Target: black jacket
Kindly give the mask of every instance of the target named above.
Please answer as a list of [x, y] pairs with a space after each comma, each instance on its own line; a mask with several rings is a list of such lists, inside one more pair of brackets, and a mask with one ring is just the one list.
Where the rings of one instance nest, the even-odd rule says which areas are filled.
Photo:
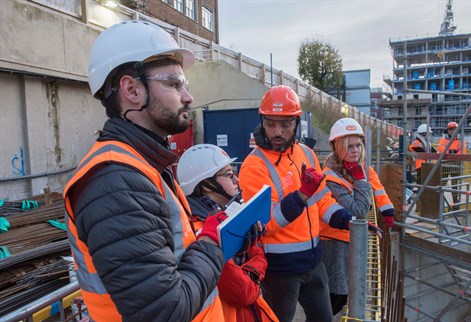
[[[120, 313], [125, 321], [189, 321], [200, 311], [207, 296], [214, 290], [220, 275], [224, 261], [221, 250], [215, 245], [201, 241], [196, 241], [185, 250], [180, 262], [175, 258], [170, 213], [165, 200], [150, 179], [132, 167], [116, 163], [111, 163], [102, 166], [81, 179], [73, 188], [70, 194], [78, 236], [87, 245], [98, 274]], [[170, 183], [172, 173], [165, 169], [176, 160], [176, 156], [163, 145], [163, 140], [132, 124], [120, 119], [110, 119], [105, 124], [99, 141], [117, 140], [132, 146]]]

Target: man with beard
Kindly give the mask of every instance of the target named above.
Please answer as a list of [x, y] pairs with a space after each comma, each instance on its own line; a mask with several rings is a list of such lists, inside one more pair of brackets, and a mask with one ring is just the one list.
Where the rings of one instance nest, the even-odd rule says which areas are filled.
[[89, 84], [94, 97], [101, 100], [109, 117], [96, 143], [80, 163], [64, 191], [68, 232], [83, 298], [92, 319], [98, 321], [219, 321], [224, 318], [216, 286], [225, 260], [218, 244], [216, 227], [226, 216], [221, 212], [207, 219], [197, 240], [189, 220], [189, 206], [169, 167], [178, 157], [168, 150], [167, 135], [183, 132], [189, 125], [189, 106], [193, 100], [183, 71], [191, 66], [195, 59], [191, 52], [181, 48], [169, 34], [155, 25], [140, 21], [127, 21], [110, 27], [99, 36], [92, 47], [89, 66]]
[[284, 322], [293, 321], [298, 300], [306, 315], [306, 321], [321, 321], [330, 322], [332, 318], [327, 274], [321, 260], [321, 253], [319, 231], [319, 219], [335, 228], [347, 229], [352, 215], [337, 203], [323, 181], [324, 177], [316, 156], [310, 148], [296, 141], [296, 132], [302, 112], [298, 96], [290, 87], [280, 85], [270, 88], [263, 97], [259, 111], [262, 123], [256, 127], [254, 135], [257, 146], [243, 162], [240, 172], [240, 186], [245, 200], [249, 200], [265, 183], [272, 187], [272, 210], [271, 219], [267, 226], [267, 232], [261, 240], [268, 263], [268, 267], [265, 278], [261, 283], [264, 297], [279, 319]]

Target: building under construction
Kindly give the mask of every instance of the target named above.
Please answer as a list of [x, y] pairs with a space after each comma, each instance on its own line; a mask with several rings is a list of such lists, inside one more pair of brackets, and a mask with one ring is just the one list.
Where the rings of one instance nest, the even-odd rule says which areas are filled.
[[[393, 59], [393, 79], [388, 81], [392, 85], [393, 93], [392, 100], [381, 101], [380, 104], [383, 109], [383, 119], [404, 128], [403, 101], [407, 97], [409, 109], [406, 116], [408, 120], [406, 131], [414, 132], [420, 124], [427, 123], [432, 127], [435, 136], [441, 136], [446, 129], [447, 124], [451, 121], [458, 122], [466, 110], [471, 101], [471, 97], [459, 95], [461, 93], [471, 93], [471, 33], [454, 35], [455, 28], [453, 21], [452, 1], [448, 1], [445, 17], [439, 35], [432, 37], [393, 41], [389, 43]], [[462, 130], [469, 141], [471, 134], [470, 118]], [[417, 90], [413, 93], [403, 89], [405, 89]]]
[[[231, 110], [257, 108], [263, 94], [271, 84], [285, 84], [295, 89], [305, 104], [316, 104], [325, 111], [325, 116], [354, 117], [367, 131], [369, 164], [376, 169], [395, 208], [396, 224], [392, 232], [384, 231], [383, 236], [361, 234], [359, 239], [367, 245], [359, 248], [364, 254], [356, 257], [355, 266], [351, 273], [358, 285], [352, 288], [348, 305], [338, 319], [344, 321], [465, 321], [471, 314], [471, 249], [470, 212], [471, 156], [422, 153], [411, 153], [396, 147], [386, 152], [385, 136], [397, 139], [402, 132], [402, 128], [366, 115], [290, 75], [275, 69], [171, 25], [125, 8], [106, 11], [101, 1], [72, 0], [61, 3], [53, 0], [10, 0], [2, 2], [0, 14], [0, 38], [5, 47], [0, 53], [0, 94], [2, 106], [9, 106], [0, 115], [2, 153], [0, 157], [0, 279], [0, 322], [26, 320], [41, 321], [53, 315], [64, 322], [73, 315], [76, 320], [86, 319], [86, 309], [80, 299], [80, 290], [73, 276], [73, 265], [67, 262], [70, 251], [64, 229], [62, 191], [77, 163], [96, 139], [95, 130], [101, 128], [105, 115], [98, 101], [91, 96], [87, 82], [87, 60], [89, 48], [101, 30], [119, 20], [140, 19], [157, 24], [172, 34], [180, 45], [195, 52], [198, 62], [186, 73], [194, 96], [193, 138], [196, 143], [203, 142], [205, 112], [212, 109]], [[413, 181], [415, 169], [411, 166], [416, 159], [425, 159], [422, 185]], [[461, 129], [467, 126], [469, 103], [460, 114], [454, 116]], [[234, 117], [210, 125], [222, 129], [234, 126]], [[373, 207], [368, 217], [369, 221], [382, 225]], [[403, 100], [401, 107], [412, 106], [414, 96], [430, 93], [410, 93], [412, 100]], [[450, 95], [436, 88], [437, 97]], [[250, 133], [246, 133], [246, 144], [250, 145]], [[405, 123], [414, 124], [412, 115]]]

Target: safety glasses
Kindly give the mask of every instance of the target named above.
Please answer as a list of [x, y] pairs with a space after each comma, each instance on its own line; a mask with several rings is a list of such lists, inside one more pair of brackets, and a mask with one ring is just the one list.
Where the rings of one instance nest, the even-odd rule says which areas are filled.
[[268, 118], [264, 117], [263, 120], [263, 124], [264, 128], [272, 129], [272, 130], [277, 128], [278, 126], [283, 131], [292, 130], [294, 127], [296, 120], [297, 119], [283, 120], [275, 120]]
[[219, 177], [230, 178], [228, 179], [234, 180], [234, 178], [236, 175], [237, 174], [233, 171], [229, 171], [219, 174], [217, 174], [214, 176]]
[[163, 74], [149, 75], [145, 78], [148, 80], [153, 80], [158, 81], [162, 84], [162, 88], [180, 93], [184, 91], [188, 91], [189, 82], [188, 81], [183, 74], [173, 73]]

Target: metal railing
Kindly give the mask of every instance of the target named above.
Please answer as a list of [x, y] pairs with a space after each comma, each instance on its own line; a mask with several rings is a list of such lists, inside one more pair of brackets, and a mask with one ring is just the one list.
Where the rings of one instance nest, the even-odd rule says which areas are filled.
[[77, 280], [57, 290], [26, 305], [5, 315], [0, 318], [0, 322], [15, 322], [23, 320], [29, 321], [33, 321], [33, 315], [37, 312], [47, 307], [52, 304], [57, 302], [59, 306], [60, 321], [67, 321], [63, 303], [62, 299], [67, 296], [72, 294], [80, 289]]

